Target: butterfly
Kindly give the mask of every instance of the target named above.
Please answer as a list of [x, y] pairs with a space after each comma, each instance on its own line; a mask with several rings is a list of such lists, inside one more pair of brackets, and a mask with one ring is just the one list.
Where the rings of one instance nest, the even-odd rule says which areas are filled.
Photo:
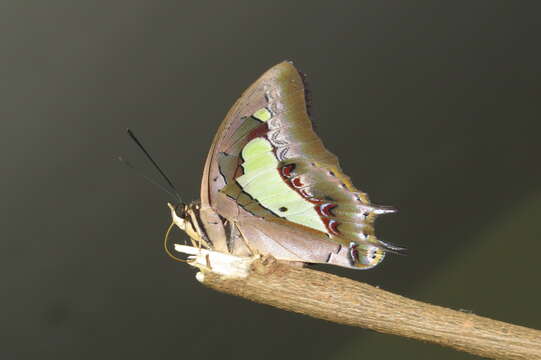
[[213, 250], [243, 257], [259, 254], [270, 255], [279, 260], [309, 263], [322, 263], [357, 269], [369, 269], [379, 264], [387, 252], [400, 253], [406, 249], [378, 240], [374, 233], [373, 223], [377, 215], [394, 212], [393, 208], [371, 204], [366, 194], [355, 188], [349, 177], [342, 172], [337, 157], [328, 151], [312, 128], [304, 77], [291, 62], [285, 61], [272, 67], [248, 88], [231, 108], [217, 131], [205, 163], [202, 179], [200, 201], [178, 207], [177, 214], [184, 222], [184, 230], [195, 242]]

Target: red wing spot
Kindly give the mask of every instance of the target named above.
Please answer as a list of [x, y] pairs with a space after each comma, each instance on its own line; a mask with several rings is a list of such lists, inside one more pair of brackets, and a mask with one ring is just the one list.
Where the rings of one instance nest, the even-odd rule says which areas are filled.
[[[305, 198], [305, 199], [313, 204], [319, 205], [324, 203], [324, 201], [313, 197], [313, 194], [307, 189], [309, 188], [302, 188], [304, 189], [299, 189], [298, 191], [303, 198]], [[318, 210], [316, 206], [316, 210]]]
[[304, 198], [309, 198], [310, 196], [309, 192], [308, 194], [306, 190], [307, 189], [300, 189], [299, 192]]
[[339, 235], [340, 233], [338, 229], [338, 227], [340, 224], [340, 223], [332, 219], [326, 218], [322, 218], [323, 221], [327, 228], [329, 232], [335, 235]]
[[335, 215], [330, 211], [338, 205], [330, 203], [326, 203], [321, 205], [320, 204], [317, 208], [318, 212], [321, 216], [329, 217]]
[[304, 186], [304, 185], [301, 180], [300, 177], [296, 177], [291, 180], [292, 185], [297, 188], [300, 188]]
[[333, 220], [329, 222], [329, 226], [331, 231], [332, 232], [336, 235], [340, 234], [338, 227], [339, 223], [336, 221]]
[[281, 168], [282, 176], [289, 178], [290, 177], [292, 172], [295, 168], [295, 164], [290, 164]]

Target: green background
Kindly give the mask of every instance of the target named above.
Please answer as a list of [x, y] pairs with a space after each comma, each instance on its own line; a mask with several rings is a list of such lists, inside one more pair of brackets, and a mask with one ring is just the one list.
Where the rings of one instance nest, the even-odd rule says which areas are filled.
[[416, 299], [530, 327], [541, 328], [539, 272], [541, 201], [541, 74], [539, 2], [420, 2], [234, 1], [223, 2], [139, 1], [75, 2], [67, 1], [6, 1], [0, 4], [0, 109], [2, 217], [0, 355], [6, 359], [163, 359], [167, 358], [284, 359], [396, 359], [472, 359], [476, 357], [431, 345], [320, 321], [214, 292], [197, 284], [192, 268], [167, 259], [160, 244], [168, 222], [167, 196], [129, 172], [114, 159], [122, 154], [150, 174], [152, 170], [123, 132], [131, 126], [173, 178], [186, 199], [197, 199], [203, 162], [218, 124], [239, 94], [269, 66], [290, 58], [307, 74], [313, 95], [313, 119], [327, 147], [339, 156], [344, 170], [375, 203], [396, 206], [401, 212], [378, 219], [377, 232], [382, 239], [410, 248], [408, 257], [389, 256], [378, 268], [367, 272], [318, 267]]

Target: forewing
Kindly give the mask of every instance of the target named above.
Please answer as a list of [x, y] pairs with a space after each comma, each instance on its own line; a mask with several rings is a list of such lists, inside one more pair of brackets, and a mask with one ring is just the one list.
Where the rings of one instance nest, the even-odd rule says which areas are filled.
[[[303, 77], [291, 63], [283, 62], [270, 69], [247, 90], [231, 109], [217, 133], [206, 162], [203, 178], [201, 198], [203, 206], [210, 206], [223, 217], [239, 222], [241, 218], [252, 216], [265, 220], [267, 226], [280, 223], [280, 231], [261, 233], [260, 238], [275, 238], [283, 235], [284, 222], [306, 234], [306, 238], [328, 240], [328, 248], [314, 256], [309, 255], [309, 244], [302, 245], [300, 240], [285, 245], [296, 249], [296, 255], [305, 261], [323, 262], [330, 253], [326, 250], [339, 246], [347, 248], [354, 244], [356, 251], [346, 255], [358, 254], [364, 268], [373, 266], [383, 259], [383, 251], [376, 251], [378, 256], [374, 256], [374, 249], [384, 249], [386, 245], [375, 238], [372, 224], [376, 215], [392, 210], [372, 205], [365, 194], [355, 188], [348, 177], [344, 175], [335, 156], [327, 150], [313, 129], [308, 113]], [[347, 257], [336, 262], [346, 262]], [[245, 233], [251, 225], [245, 225]]]

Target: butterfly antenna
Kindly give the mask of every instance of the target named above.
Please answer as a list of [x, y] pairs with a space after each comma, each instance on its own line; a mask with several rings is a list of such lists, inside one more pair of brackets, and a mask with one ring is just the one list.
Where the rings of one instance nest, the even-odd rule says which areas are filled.
[[176, 194], [172, 192], [172, 191], [148, 176], [139, 170], [134, 166], [127, 160], [120, 156], [117, 159], [127, 167], [131, 170], [135, 172], [138, 176], [140, 176], [169, 195], [170, 196], [176, 199], [178, 198]]
[[[174, 196], [178, 200], [180, 204], [184, 204], [180, 196], [178, 191], [172, 182], [153, 158], [135, 135], [130, 129], [127, 129], [127, 132], [130, 137], [137, 145], [161, 175], [169, 186], [171, 190], [166, 192]], [[157, 184], [156, 182], [143, 175], [146, 178], [152, 183]], [[126, 163], [130, 167], [135, 170], [135, 168], [125, 161], [122, 162]], [[164, 189], [164, 187], [158, 184], [160, 188]]]

